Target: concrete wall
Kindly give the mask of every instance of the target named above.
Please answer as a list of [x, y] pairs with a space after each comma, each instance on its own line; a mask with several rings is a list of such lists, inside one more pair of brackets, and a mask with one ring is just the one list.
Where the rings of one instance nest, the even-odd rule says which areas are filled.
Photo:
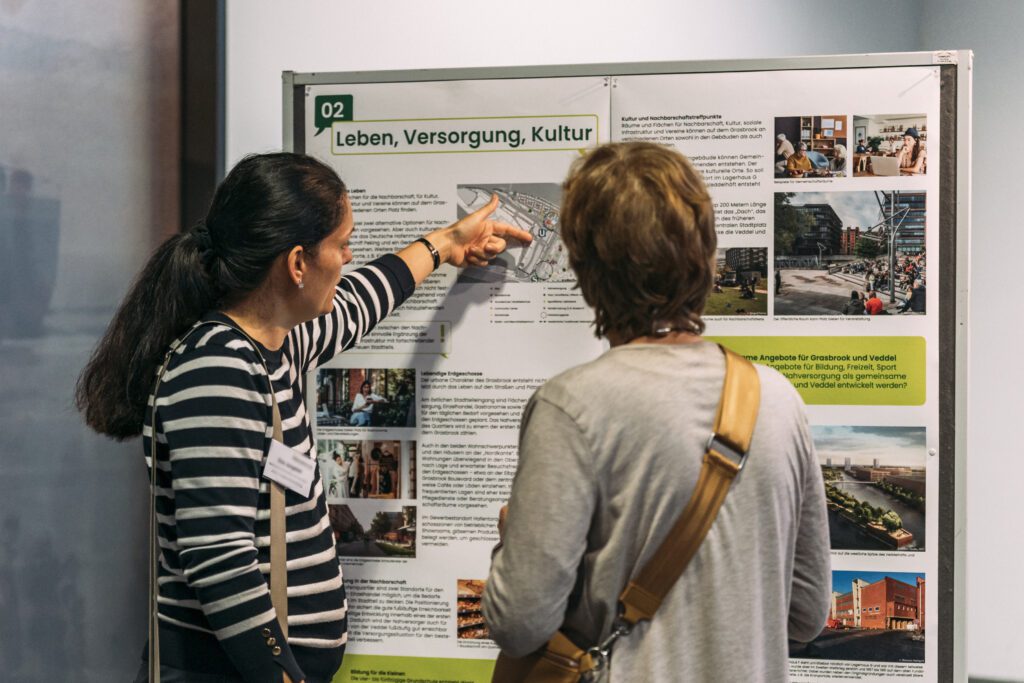
[[27, 230], [0, 220], [0, 571], [0, 679], [7, 681], [126, 681], [135, 676], [145, 636], [146, 556], [146, 475], [139, 441], [118, 444], [89, 432], [72, 406], [75, 379], [126, 288], [157, 241], [178, 226], [178, 3], [173, 0], [140, 3], [129, 0], [97, 0], [87, 3], [48, 3], [7, 0], [0, 2], [0, 176], [31, 173], [33, 201], [59, 205], [59, 220], [53, 212]]
[[971, 264], [971, 337], [968, 434], [968, 662], [970, 674], [984, 678], [1024, 680], [1024, 639], [1015, 623], [1024, 610], [1024, 592], [1010, 588], [1024, 567], [1024, 544], [1006, 538], [1020, 538], [1024, 522], [1024, 509], [1020, 504], [1020, 488], [1024, 481], [1024, 460], [1017, 429], [1022, 414], [1020, 388], [1024, 383], [1024, 366], [1018, 354], [1024, 304], [1013, 289], [1018, 278], [1012, 265], [1013, 256], [1024, 250], [1024, 231], [1014, 202], [1021, 197], [1021, 180], [1015, 162], [1024, 157], [1024, 137], [1016, 134], [1014, 123], [1024, 108], [1024, 45], [1019, 32], [1024, 23], [1024, 3], [1011, 0], [988, 0], [966, 3], [943, 0], [927, 3], [917, 20], [921, 29], [921, 49], [966, 48], [974, 49], [973, 222]]

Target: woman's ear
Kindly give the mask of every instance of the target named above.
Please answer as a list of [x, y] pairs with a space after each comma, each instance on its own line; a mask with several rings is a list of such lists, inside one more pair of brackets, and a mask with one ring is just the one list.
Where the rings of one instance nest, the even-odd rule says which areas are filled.
[[307, 255], [302, 246], [298, 245], [288, 252], [286, 257], [288, 273], [289, 278], [294, 285], [301, 289], [304, 285], [303, 279], [307, 271], [307, 265], [305, 262], [307, 259]]

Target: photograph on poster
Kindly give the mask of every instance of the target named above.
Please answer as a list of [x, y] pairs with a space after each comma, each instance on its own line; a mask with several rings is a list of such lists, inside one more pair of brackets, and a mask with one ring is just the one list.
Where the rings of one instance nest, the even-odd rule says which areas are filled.
[[925, 511], [926, 507], [926, 444], [925, 427], [856, 426], [813, 425], [811, 431], [825, 483], [832, 550], [924, 550], [926, 537]]
[[921, 314], [926, 313], [926, 195], [924, 191], [892, 191], [867, 192], [777, 192], [774, 196], [774, 255], [775, 279], [774, 315], [809, 316]]
[[904, 663], [923, 663], [925, 658], [925, 622], [926, 582], [924, 573], [832, 571], [832, 600], [826, 627], [819, 636], [809, 643], [790, 642], [790, 657], [797, 658]]
[[457, 579], [457, 613], [456, 617], [457, 629], [457, 638], [478, 640], [489, 638], [489, 633], [481, 609], [482, 596], [486, 581], [478, 579]]
[[317, 390], [316, 421], [318, 427], [416, 427], [416, 378], [414, 369], [344, 368], [340, 369], [320, 369], [317, 374], [316, 383]]
[[[411, 489], [416, 479], [412, 473], [415, 467], [416, 445], [415, 441], [383, 440], [366, 440], [356, 441], [328, 439], [318, 439], [317, 444], [317, 456], [326, 495], [329, 500], [351, 498], [394, 499], [415, 499], [415, 491]], [[403, 474], [409, 473], [410, 491], [402, 491]]]
[[457, 214], [460, 219], [487, 204], [493, 194], [499, 196], [500, 205], [492, 217], [527, 230], [534, 239], [529, 245], [512, 244], [486, 267], [468, 267], [461, 272], [458, 278], [459, 283], [504, 282], [572, 282], [575, 278], [568, 264], [568, 257], [561, 239], [559, 220], [561, 189], [558, 183], [520, 183], [510, 184], [458, 185], [457, 190]]
[[927, 158], [927, 118], [924, 113], [916, 114], [853, 116], [855, 139], [853, 159], [853, 177], [909, 176], [926, 174]]
[[717, 250], [715, 279], [712, 291], [707, 301], [704, 316], [765, 316], [767, 312], [767, 248], [721, 248]]
[[335, 552], [340, 557], [391, 557], [412, 558], [416, 557], [416, 522], [417, 510], [415, 506], [399, 506], [392, 503], [384, 504], [373, 501], [358, 501], [351, 504], [329, 504], [329, 519], [335, 541]]
[[776, 117], [774, 128], [774, 177], [781, 179], [800, 179], [830, 177], [844, 177], [847, 172], [847, 150], [848, 128], [846, 115], [835, 114], [831, 115], [815, 115]]

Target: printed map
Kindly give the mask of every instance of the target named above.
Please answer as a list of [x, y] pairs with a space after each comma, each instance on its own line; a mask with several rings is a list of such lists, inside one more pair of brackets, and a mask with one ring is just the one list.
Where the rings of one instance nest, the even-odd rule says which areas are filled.
[[476, 185], [458, 185], [458, 214], [460, 218], [485, 205], [493, 194], [498, 194], [500, 205], [494, 215], [495, 219], [510, 223], [530, 232], [534, 241], [526, 247], [513, 245], [486, 268], [472, 267], [462, 272], [458, 281], [462, 283], [507, 281], [516, 282], [555, 282], [572, 281], [574, 276], [568, 264], [567, 255], [559, 234], [559, 208], [560, 186], [553, 183], [537, 184]]

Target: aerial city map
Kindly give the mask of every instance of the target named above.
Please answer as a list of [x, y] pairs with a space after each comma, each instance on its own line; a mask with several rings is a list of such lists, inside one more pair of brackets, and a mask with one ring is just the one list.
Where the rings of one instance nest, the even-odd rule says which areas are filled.
[[510, 223], [530, 232], [534, 241], [526, 247], [512, 245], [487, 267], [473, 267], [465, 269], [458, 278], [459, 283], [490, 282], [556, 282], [573, 280], [574, 276], [568, 265], [567, 255], [559, 234], [559, 205], [561, 189], [557, 183], [534, 183], [528, 184], [476, 185], [458, 185], [458, 217], [462, 217], [485, 205], [493, 194], [498, 194], [500, 205], [493, 218]]

